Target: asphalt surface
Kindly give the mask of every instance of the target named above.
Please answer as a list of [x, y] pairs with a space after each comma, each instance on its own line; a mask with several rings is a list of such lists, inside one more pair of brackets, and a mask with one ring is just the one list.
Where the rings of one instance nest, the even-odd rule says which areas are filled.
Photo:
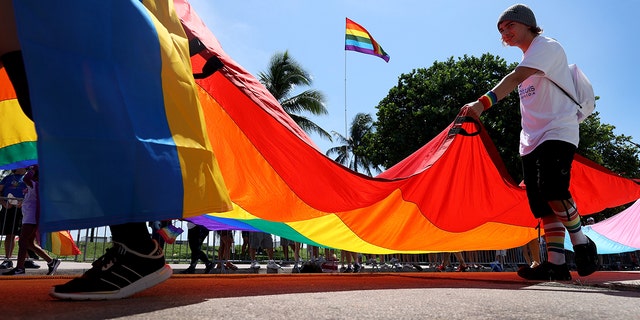
[[179, 274], [187, 265], [172, 265], [175, 274], [164, 283], [126, 299], [111, 301], [60, 301], [47, 296], [52, 285], [64, 283], [91, 267], [88, 263], [63, 262], [55, 276], [45, 276], [44, 264], [42, 269], [29, 269], [26, 276], [0, 276], [0, 319], [282, 319], [500, 319], [640, 319], [640, 271], [601, 271], [587, 277], [580, 277], [573, 271], [574, 281], [558, 282], [539, 282], [522, 280], [513, 272], [432, 272], [426, 269], [421, 272], [378, 272], [369, 268], [358, 274], [334, 273], [291, 273], [291, 268], [283, 268], [276, 274], [267, 274], [265, 264], [257, 273], [246, 265], [239, 265], [239, 270], [213, 274], [202, 274], [203, 266], [199, 267], [197, 274]]

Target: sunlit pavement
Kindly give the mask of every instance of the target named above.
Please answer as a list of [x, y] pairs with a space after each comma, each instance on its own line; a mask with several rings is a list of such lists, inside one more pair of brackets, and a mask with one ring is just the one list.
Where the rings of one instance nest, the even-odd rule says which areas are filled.
[[[216, 274], [202, 274], [204, 266], [200, 265], [196, 274], [179, 274], [187, 265], [172, 265], [175, 274], [164, 283], [126, 299], [110, 301], [59, 301], [47, 296], [52, 285], [64, 283], [90, 267], [89, 263], [65, 262], [54, 277], [43, 275], [44, 267], [38, 270], [29, 269], [26, 276], [0, 276], [0, 313], [2, 319], [94, 319], [117, 318], [158, 319], [245, 319], [253, 317], [264, 319], [285, 319], [291, 317], [310, 319], [351, 319], [365, 316], [370, 319], [392, 319], [441, 318], [454, 319], [483, 318], [522, 318], [543, 319], [552, 318], [585, 319], [611, 317], [630, 319], [640, 314], [640, 271], [615, 272], [603, 271], [583, 278], [572, 272], [574, 280], [565, 282], [539, 282], [522, 280], [513, 272], [373, 272], [370, 268], [358, 274], [332, 273], [291, 273], [291, 267], [282, 268], [278, 274], [266, 274], [266, 263], [256, 273], [246, 265], [238, 265], [239, 270]], [[578, 308], [575, 313], [553, 308], [538, 316], [537, 312], [558, 299], [566, 302], [567, 308]], [[594, 307], [597, 312], [586, 313], [581, 312]]]

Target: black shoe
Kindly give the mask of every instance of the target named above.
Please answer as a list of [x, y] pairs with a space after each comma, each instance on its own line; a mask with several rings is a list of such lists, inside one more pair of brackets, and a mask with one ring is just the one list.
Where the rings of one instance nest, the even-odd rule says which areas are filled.
[[207, 274], [211, 273], [211, 269], [212, 270], [214, 266], [213, 262], [209, 262], [205, 264], [205, 268], [204, 273]]
[[573, 247], [575, 255], [575, 260], [577, 271], [580, 276], [587, 276], [593, 273], [598, 270], [598, 263], [597, 248], [595, 244], [592, 240], [587, 237], [588, 242], [585, 244], [574, 245]]
[[189, 266], [188, 268], [180, 272], [180, 274], [194, 274], [195, 272], [195, 267], [193, 266]]
[[41, 266], [37, 264], [33, 263], [35, 262], [31, 260], [26, 260], [24, 263], [24, 267], [27, 269], [39, 269]]
[[552, 281], [556, 280], [559, 281], [567, 281], [571, 280], [571, 275], [568, 268], [567, 264], [557, 265], [546, 261], [539, 265], [534, 268], [530, 268], [529, 266], [524, 266], [519, 269], [517, 273], [522, 278], [529, 280]]
[[48, 270], [47, 275], [52, 275], [55, 273], [61, 262], [59, 259], [52, 259], [52, 261], [48, 263], [47, 262]]
[[2, 273], [2, 275], [25, 275], [25, 269], [15, 268], [14, 268], [9, 271]]
[[165, 264], [163, 251], [154, 240], [155, 248], [151, 253], [144, 254], [133, 251], [121, 243], [114, 242], [112, 247], [108, 249], [104, 255], [92, 263], [92, 268], [84, 273], [81, 277], [73, 279], [65, 284], [54, 286], [50, 292], [51, 296], [58, 299], [79, 300], [108, 300], [125, 298], [165, 281], [172, 275], [171, 267]]
[[13, 267], [13, 264], [11, 260], [6, 260], [0, 264], [0, 269], [9, 269]]

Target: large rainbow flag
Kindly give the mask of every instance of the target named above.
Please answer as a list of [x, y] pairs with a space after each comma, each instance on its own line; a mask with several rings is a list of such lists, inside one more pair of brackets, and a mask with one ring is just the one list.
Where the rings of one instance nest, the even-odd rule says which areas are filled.
[[[91, 226], [185, 217], [231, 209], [231, 203], [205, 128], [204, 117], [193, 78], [187, 39], [171, 1], [90, 1], [59, 3], [45, 3], [35, 0], [15, 2], [18, 30], [28, 77], [38, 140], [37, 149], [41, 183], [41, 228], [45, 231], [76, 229]], [[19, 133], [31, 138], [31, 131], [26, 128]], [[22, 161], [27, 161], [32, 154], [25, 154]], [[8, 102], [15, 114], [14, 102]]]
[[[423, 252], [500, 249], [520, 246], [537, 236], [536, 224], [528, 207], [524, 189], [509, 177], [491, 139], [478, 119], [464, 110], [438, 136], [401, 162], [374, 178], [356, 173], [326, 157], [286, 113], [256, 78], [229, 57], [186, 0], [174, 0], [174, 5], [190, 46], [192, 72], [197, 75], [194, 86], [205, 126], [203, 137], [211, 146], [200, 172], [210, 173], [210, 161], [214, 153], [232, 204], [229, 212], [212, 212], [187, 218], [211, 229], [260, 230], [305, 243], [366, 253]], [[150, 182], [141, 179], [148, 168], [135, 167], [141, 171], [126, 167], [110, 171], [122, 184], [115, 186], [93, 178], [107, 178], [100, 174], [94, 176], [87, 163], [98, 162], [100, 168], [120, 155], [103, 151], [105, 139], [79, 122], [98, 118], [80, 109], [80, 114], [70, 122], [57, 115], [53, 124], [64, 124], [63, 131], [69, 135], [57, 142], [47, 137], [49, 131], [39, 130], [38, 150], [41, 164], [69, 162], [64, 173], [86, 179], [72, 180], [63, 179], [42, 181], [41, 187], [49, 188], [49, 214], [57, 215], [56, 222], [68, 229], [68, 223], [83, 219], [83, 224], [96, 226], [113, 223], [107, 211], [96, 220], [90, 220], [97, 210], [85, 210], [85, 201], [114, 211], [112, 217], [124, 220], [118, 213], [131, 209], [130, 196], [159, 201], [165, 206], [185, 200], [184, 190], [172, 193], [175, 199], [165, 193], [154, 198], [157, 189], [169, 188], [148, 185], [173, 178], [173, 171]], [[640, 185], [631, 179], [625, 179], [578, 155], [572, 169], [572, 191], [581, 214], [589, 214], [640, 199]], [[84, 95], [91, 97], [92, 82], [97, 80], [85, 73], [73, 82], [83, 94], [58, 93], [62, 98], [47, 106], [66, 109], [68, 101]], [[148, 218], [152, 220], [186, 217], [186, 208], [159, 209], [130, 219]], [[168, 160], [176, 152], [158, 153], [146, 151], [156, 156], [136, 158], [140, 166], [153, 167]], [[77, 198], [78, 207], [60, 205], [56, 196], [60, 186], [64, 190], [76, 189], [80, 192], [64, 194], [70, 198]], [[126, 123], [143, 116], [138, 111], [127, 117], [113, 115], [118, 122]], [[629, 238], [615, 237], [616, 228], [607, 228], [606, 238], [622, 242]], [[72, 103], [76, 109], [94, 107], [93, 100]], [[114, 205], [94, 201], [103, 193], [109, 194]], [[204, 197], [192, 203], [207, 211], [208, 198]], [[83, 54], [73, 60], [78, 66], [89, 62]], [[89, 2], [84, 10], [91, 10], [91, 5], [106, 6], [112, 2]], [[65, 149], [73, 144], [85, 147], [92, 152]], [[38, 3], [44, 11], [53, 12], [52, 4]], [[168, 142], [170, 134], [162, 140], [142, 139], [138, 142]], [[154, 112], [145, 112], [146, 121], [156, 118]], [[128, 136], [138, 131], [120, 134], [111, 130], [109, 135]], [[199, 140], [189, 145], [204, 146], [207, 142]], [[52, 148], [58, 144], [64, 148], [58, 153]], [[155, 73], [150, 70], [145, 71], [149, 79]], [[108, 116], [102, 121], [115, 125]], [[209, 189], [188, 189], [204, 193]], [[143, 7], [132, 6], [141, 13]], [[632, 248], [634, 243], [621, 243]], [[98, 8], [112, 16], [106, 8]], [[129, 83], [132, 87], [142, 79]], [[145, 52], [157, 52], [146, 47]]]
[[[212, 143], [234, 204], [234, 211], [191, 218], [214, 229], [260, 230], [305, 243], [368, 253], [414, 252], [502, 249], [520, 246], [537, 236], [536, 221], [529, 210], [524, 189], [510, 178], [490, 138], [478, 120], [464, 110], [441, 134], [403, 161], [374, 178], [356, 173], [326, 157], [282, 109], [277, 102], [259, 82], [225, 53], [216, 39], [185, 0], [175, 0], [176, 8], [191, 42], [200, 44], [200, 52], [191, 59], [196, 73], [212, 61], [219, 61], [224, 67], [209, 77], [197, 80], [210, 136], [217, 137]], [[577, 156], [573, 169], [572, 189], [581, 213], [590, 214], [640, 198], [640, 186], [632, 180], [623, 178], [584, 158]]]

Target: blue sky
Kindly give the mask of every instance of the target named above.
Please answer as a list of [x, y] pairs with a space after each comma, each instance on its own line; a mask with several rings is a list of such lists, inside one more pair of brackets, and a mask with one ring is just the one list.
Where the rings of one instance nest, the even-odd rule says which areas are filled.
[[[349, 125], [357, 112], [369, 113], [375, 118], [376, 106], [397, 83], [398, 76], [418, 68], [428, 68], [435, 62], [466, 55], [478, 57], [487, 52], [505, 59], [508, 63], [520, 61], [522, 52], [517, 48], [502, 46], [496, 26], [498, 16], [515, 1], [441, 0], [358, 1], [354, 0], [298, 1], [294, 0], [251, 0], [239, 1], [217, 0], [190, 0], [193, 8], [216, 36], [227, 53], [253, 75], [265, 70], [273, 53], [287, 50], [314, 78], [313, 88], [321, 91], [326, 95], [329, 114], [321, 117], [309, 117], [326, 130], [345, 134], [345, 108]], [[581, 0], [545, 0], [524, 2], [532, 8], [545, 35], [556, 39], [564, 46], [569, 62], [578, 64], [591, 80], [596, 94], [600, 97], [596, 110], [600, 112], [602, 121], [616, 127], [615, 133], [634, 137], [633, 141], [640, 144], [640, 127], [635, 104], [635, 86], [639, 84], [637, 77], [640, 68], [637, 61], [640, 24], [640, 1], [631, 0], [609, 1]], [[364, 26], [391, 57], [388, 64], [378, 57], [344, 50], [346, 17]], [[313, 139], [323, 152], [335, 145], [312, 135]], [[491, 88], [478, 88], [479, 96]]]

